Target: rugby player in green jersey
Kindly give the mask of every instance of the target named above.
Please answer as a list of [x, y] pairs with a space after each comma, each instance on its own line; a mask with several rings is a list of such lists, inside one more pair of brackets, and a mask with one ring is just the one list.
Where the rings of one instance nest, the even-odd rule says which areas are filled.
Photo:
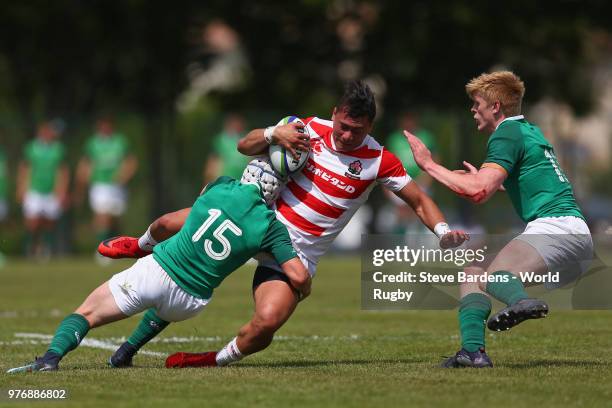
[[[211, 299], [214, 290], [231, 273], [257, 253], [266, 251], [279, 263], [290, 282], [298, 300], [309, 295], [311, 280], [307, 270], [297, 256], [285, 226], [277, 220], [274, 211], [268, 208], [276, 199], [285, 182], [264, 159], [255, 159], [249, 163], [240, 182], [228, 177], [221, 177], [207, 186], [195, 202], [181, 230], [174, 236], [155, 246], [152, 254], [140, 259], [130, 268], [117, 274], [93, 291], [79, 308], [61, 322], [45, 355], [30, 364], [9, 370], [8, 373], [57, 370], [59, 362], [67, 353], [77, 347], [89, 330], [146, 311], [142, 321], [130, 337], [111, 358], [109, 363], [115, 367], [131, 365], [133, 355], [146, 343], [172, 322], [188, 319], [202, 310]], [[221, 353], [212, 353], [212, 358], [223, 359], [224, 352], [234, 360], [236, 337]], [[250, 342], [259, 341], [242, 332], [237, 335], [241, 342], [250, 346]]]
[[208, 157], [203, 170], [204, 185], [222, 175], [228, 176], [236, 178], [240, 176], [249, 158], [241, 154], [236, 148], [238, 142], [244, 135], [245, 122], [243, 117], [239, 114], [235, 113], [231, 113], [226, 117], [223, 130], [215, 136], [212, 142], [212, 150]]
[[466, 272], [479, 277], [486, 275], [486, 279], [475, 279], [478, 283], [462, 283], [459, 315], [462, 349], [443, 363], [443, 367], [491, 367], [492, 363], [485, 351], [485, 322], [491, 311], [490, 295], [508, 306], [488, 319], [487, 326], [492, 330], [507, 330], [525, 320], [544, 317], [548, 312], [548, 305], [542, 300], [530, 299], [524, 289], [519, 272], [528, 271], [543, 274], [549, 271], [560, 271], [562, 284], [570, 282], [584, 272], [593, 254], [593, 246], [590, 232], [583, 215], [575, 200], [571, 184], [557, 161], [552, 145], [547, 141], [538, 127], [526, 121], [521, 112], [521, 104], [525, 89], [519, 77], [508, 70], [479, 75], [466, 85], [467, 93], [473, 102], [471, 109], [479, 131], [490, 134], [487, 146], [487, 156], [479, 169], [464, 161], [467, 171], [451, 171], [432, 160], [430, 151], [415, 135], [405, 132], [418, 165], [435, 179], [456, 193], [477, 204], [484, 203], [498, 190], [505, 188], [517, 213], [527, 225], [525, 231], [507, 244], [495, 257], [486, 270], [478, 267], [467, 268]]
[[69, 172], [65, 160], [65, 149], [63, 144], [58, 140], [59, 132], [50, 122], [45, 122], [39, 126], [36, 138], [26, 145], [24, 151], [24, 159], [19, 163], [17, 183], [17, 201], [23, 203], [23, 210], [27, 232], [27, 240], [26, 251], [36, 256], [45, 257], [49, 256], [51, 244], [51, 234], [68, 200]]
[[93, 227], [99, 242], [111, 237], [117, 226], [117, 219], [126, 211], [127, 195], [126, 186], [136, 173], [138, 162], [135, 156], [130, 153], [129, 144], [125, 136], [115, 131], [112, 120], [106, 116], [96, 122], [96, 133], [87, 142], [84, 156], [80, 160], [77, 167], [77, 179], [75, 195], [78, 201], [82, 201], [85, 189], [89, 184], [89, 203], [94, 214], [93, 221]]

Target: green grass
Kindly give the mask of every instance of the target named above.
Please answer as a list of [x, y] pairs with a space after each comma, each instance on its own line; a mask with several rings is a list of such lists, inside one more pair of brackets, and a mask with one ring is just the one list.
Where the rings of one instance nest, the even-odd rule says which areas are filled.
[[[458, 347], [456, 311], [367, 312], [360, 310], [360, 266], [358, 260], [331, 259], [321, 263], [313, 288], [313, 295], [302, 304], [290, 320], [278, 333], [279, 337], [270, 348], [233, 366], [221, 369], [164, 370], [162, 357], [137, 355], [134, 368], [119, 370], [108, 369], [106, 361], [112, 352], [95, 348], [80, 347], [62, 360], [60, 372], [11, 375], [3, 374], [8, 368], [25, 363], [46, 350], [45, 344], [28, 344], [29, 339], [16, 337], [15, 333], [52, 334], [63, 317], [73, 311], [91, 290], [131, 262], [118, 262], [107, 268], [96, 267], [89, 259], [58, 261], [43, 265], [14, 260], [1, 270], [0, 305], [0, 406], [56, 406], [144, 407], [321, 406], [359, 407], [368, 406], [433, 406], [438, 407], [479, 406], [509, 407], [610, 406], [612, 398], [612, 312], [553, 311], [547, 320], [524, 323], [508, 333], [487, 333], [488, 351], [497, 367], [490, 370], [444, 370], [436, 367], [442, 356], [452, 354]], [[253, 267], [247, 266], [232, 274], [218, 290], [204, 312], [192, 320], [171, 325], [160, 335], [161, 341], [147, 345], [144, 350], [162, 352], [215, 350], [226, 343], [252, 315], [250, 288]], [[6, 402], [7, 388], [67, 389], [70, 397], [62, 402]], [[133, 318], [91, 331], [87, 337], [105, 340], [129, 335], [140, 317]], [[172, 337], [195, 337], [187, 343], [172, 342]]]

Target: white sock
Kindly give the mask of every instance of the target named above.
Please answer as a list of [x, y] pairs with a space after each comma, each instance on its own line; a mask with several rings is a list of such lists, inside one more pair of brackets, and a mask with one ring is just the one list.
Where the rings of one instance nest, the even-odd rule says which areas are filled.
[[150, 230], [150, 225], [149, 227], [145, 233], [140, 237], [138, 241], [138, 245], [142, 250], [151, 252], [152, 250], [153, 252], [153, 247], [158, 243], [152, 236]]
[[224, 366], [229, 364], [240, 360], [244, 357], [238, 348], [236, 342], [236, 337], [231, 340], [228, 344], [219, 351], [216, 356], [216, 361], [218, 366]]

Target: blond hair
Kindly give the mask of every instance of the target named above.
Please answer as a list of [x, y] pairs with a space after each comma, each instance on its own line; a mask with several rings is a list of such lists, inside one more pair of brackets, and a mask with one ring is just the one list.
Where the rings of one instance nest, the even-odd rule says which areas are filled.
[[515, 73], [508, 71], [497, 71], [499, 72], [484, 73], [468, 82], [465, 87], [468, 96], [472, 99], [476, 96], [480, 96], [489, 103], [499, 102], [501, 106], [501, 111], [507, 116], [514, 116], [520, 114], [522, 101], [525, 91], [525, 87], [523, 82]]

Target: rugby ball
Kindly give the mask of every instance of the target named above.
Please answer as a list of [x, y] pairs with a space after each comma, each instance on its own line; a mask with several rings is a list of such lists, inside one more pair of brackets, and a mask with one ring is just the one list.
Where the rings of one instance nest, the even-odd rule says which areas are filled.
[[[309, 156], [310, 149], [306, 151], [297, 150], [298, 157], [294, 158], [289, 151], [282, 146], [278, 145], [271, 145], [269, 148], [269, 158], [272, 166], [280, 175], [284, 177], [300, 171], [305, 167]], [[277, 126], [295, 122], [304, 124], [297, 116], [289, 116], [280, 121]], [[306, 127], [302, 130], [308, 135]]]

